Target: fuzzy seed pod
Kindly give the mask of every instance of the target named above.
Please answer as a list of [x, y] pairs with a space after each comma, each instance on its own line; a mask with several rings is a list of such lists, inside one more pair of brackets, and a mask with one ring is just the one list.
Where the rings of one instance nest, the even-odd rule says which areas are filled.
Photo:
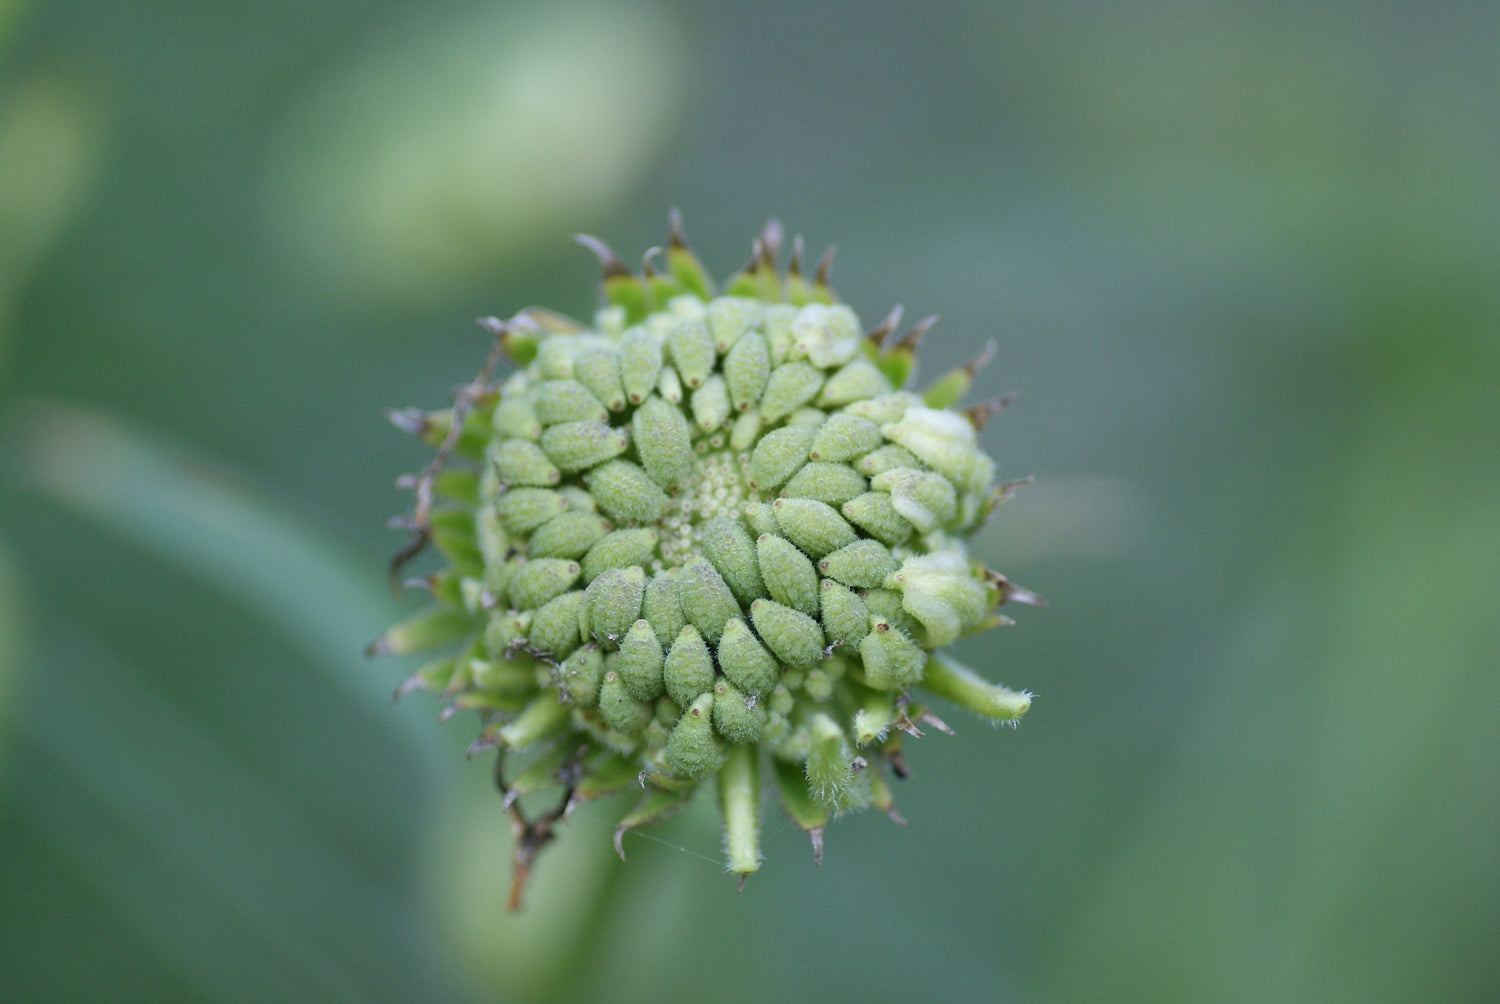
[[719, 515], [701, 526], [701, 541], [704, 555], [720, 574], [741, 605], [746, 605], [766, 593], [758, 566], [756, 546], [742, 521]]
[[898, 769], [925, 691], [994, 720], [1013, 721], [1029, 708], [1030, 695], [990, 684], [934, 649], [1004, 621], [994, 608], [1007, 599], [1040, 602], [967, 554], [963, 540], [995, 507], [994, 464], [978, 443], [984, 415], [956, 407], [989, 351], [920, 392], [906, 387], [927, 321], [895, 339], [896, 313], [868, 334], [828, 287], [826, 259], [810, 276], [801, 270], [800, 243], [784, 273], [777, 264], [780, 231], [769, 227], [756, 242], [752, 263], [724, 284], [722, 296], [687, 247], [675, 216], [662, 269], [647, 259], [645, 276], [632, 275], [616, 254], [590, 238], [605, 267], [604, 305], [590, 326], [533, 307], [507, 322], [486, 320], [516, 371], [494, 380], [488, 368], [446, 412], [400, 412], [398, 422], [441, 453], [417, 479], [416, 550], [429, 540], [449, 566], [425, 579], [436, 604], [384, 633], [372, 649], [398, 654], [445, 647], [402, 688], [441, 691], [453, 710], [475, 709], [484, 719], [478, 748], [494, 744], [513, 815], [517, 797], [559, 780], [568, 796], [551, 816], [518, 816], [517, 877], [568, 807], [639, 781], [647, 789], [616, 835], [664, 816], [713, 777], [723, 818], [728, 868], [742, 877], [760, 867], [760, 777], [774, 776], [784, 807], [816, 842], [831, 818], [869, 803], [893, 812], [884, 770]]
[[816, 437], [817, 429], [803, 425], [786, 427], [768, 432], [756, 445], [749, 464], [750, 486], [761, 491], [771, 491], [780, 486], [808, 461], [808, 450]]
[[569, 379], [549, 381], [538, 386], [533, 402], [533, 410], [543, 426], [579, 421], [605, 422], [608, 416], [607, 408], [579, 381]]
[[633, 441], [642, 464], [648, 474], [656, 484], [665, 489], [674, 490], [691, 474], [694, 460], [689, 426], [681, 410], [653, 394], [647, 398], [635, 412], [632, 421]]
[[765, 707], [752, 696], [746, 694], [725, 680], [721, 680], [715, 685], [713, 704], [713, 724], [721, 736], [732, 743], [753, 743], [759, 740], [766, 722], [767, 714]]
[[773, 502], [772, 509], [778, 525], [785, 536], [809, 555], [819, 558], [858, 539], [857, 533], [831, 506], [814, 500], [781, 498]]
[[620, 642], [618, 671], [627, 691], [635, 699], [643, 701], [653, 701], [665, 692], [663, 677], [663, 653], [661, 645], [648, 622], [642, 619], [636, 621]]
[[664, 685], [668, 695], [684, 710], [700, 695], [710, 690], [714, 679], [714, 667], [709, 647], [695, 627], [687, 625], [682, 628], [666, 654], [663, 666]]
[[825, 639], [819, 622], [799, 611], [767, 599], [760, 599], [751, 605], [751, 618], [760, 637], [776, 656], [793, 667], [804, 668], [816, 665], [822, 657]]
[[533, 558], [550, 557], [580, 559], [607, 534], [609, 524], [602, 517], [590, 512], [565, 511], [539, 526], [531, 534], [527, 549]]
[[646, 566], [650, 564], [655, 553], [658, 541], [658, 532], [650, 527], [609, 531], [588, 548], [582, 560], [582, 578], [587, 582], [591, 582], [608, 569], [628, 568], [633, 565]]
[[760, 400], [770, 374], [770, 352], [764, 336], [757, 331], [750, 331], [740, 336], [733, 344], [724, 362], [724, 373], [733, 408], [739, 412], [746, 412]]
[[530, 533], [545, 523], [568, 510], [569, 504], [566, 498], [558, 492], [547, 489], [528, 487], [512, 488], [500, 494], [495, 503], [494, 509], [506, 531], [512, 534], [522, 535]]
[[686, 623], [677, 592], [675, 572], [669, 570], [655, 575], [649, 580], [643, 595], [642, 615], [651, 625], [658, 638], [669, 642], [677, 636]]
[[759, 565], [767, 592], [777, 602], [814, 617], [819, 613], [818, 574], [811, 560], [800, 550], [785, 538], [764, 532], [757, 539], [756, 545]]
[[665, 751], [667, 761], [676, 775], [685, 778], [696, 778], [717, 770], [722, 763], [724, 752], [723, 742], [715, 733], [711, 725], [714, 697], [712, 693], [704, 693], [692, 702], [672, 729]]
[[711, 563], [703, 558], [694, 558], [683, 566], [678, 581], [678, 593], [685, 618], [711, 643], [716, 644], [723, 633], [726, 622], [738, 614], [740, 607], [731, 590]]
[[808, 462], [783, 486], [782, 495], [792, 498], [807, 498], [837, 507], [866, 492], [869, 484], [866, 478], [847, 465], [822, 462]]
[[716, 650], [718, 664], [725, 677], [745, 692], [758, 695], [770, 689], [776, 682], [778, 675], [778, 663], [738, 616], [727, 622]]
[[896, 573], [897, 565], [888, 548], [877, 541], [863, 538], [837, 549], [818, 562], [818, 570], [822, 575], [848, 586], [858, 588], [876, 588], [883, 585], [887, 577]]
[[594, 638], [607, 648], [613, 648], [639, 618], [645, 583], [644, 572], [638, 565], [625, 568], [608, 568], [589, 583], [585, 590], [588, 622]]

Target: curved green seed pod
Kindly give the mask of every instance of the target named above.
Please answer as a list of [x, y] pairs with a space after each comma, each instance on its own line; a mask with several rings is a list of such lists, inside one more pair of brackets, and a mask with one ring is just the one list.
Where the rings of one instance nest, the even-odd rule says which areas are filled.
[[597, 512], [597, 504], [591, 495], [579, 485], [570, 484], [558, 485], [556, 490], [568, 500], [571, 511], [592, 513]]
[[674, 405], [680, 404], [683, 398], [683, 389], [681, 379], [675, 368], [669, 364], [662, 367], [656, 386], [657, 393], [665, 400]]
[[699, 632], [690, 624], [682, 628], [666, 654], [663, 665], [664, 686], [669, 697], [682, 708], [686, 708], [701, 695], [711, 691], [714, 678], [714, 667], [709, 648]]
[[784, 424], [788, 426], [795, 426], [800, 425], [818, 428], [827, 420], [827, 413], [817, 408], [808, 406], [796, 409], [784, 419]]
[[653, 394], [647, 397], [632, 417], [632, 430], [635, 449], [646, 472], [657, 485], [669, 490], [675, 490], [692, 471], [694, 461], [690, 428], [680, 409], [669, 404], [658, 396]]
[[629, 402], [636, 405], [644, 401], [656, 386], [663, 366], [663, 356], [661, 344], [657, 338], [641, 328], [627, 330], [620, 340], [618, 352], [621, 380]]
[[563, 663], [559, 675], [561, 693], [570, 703], [583, 707], [592, 707], [598, 703], [600, 686], [604, 672], [604, 657], [597, 645], [590, 643], [572, 652]]
[[830, 643], [846, 646], [857, 646], [869, 631], [870, 612], [863, 599], [853, 591], [831, 579], [825, 579], [820, 583], [821, 605], [821, 619], [826, 637]]
[[609, 523], [596, 513], [567, 511], [551, 519], [532, 532], [527, 545], [529, 555], [534, 558], [548, 557], [574, 559], [582, 558], [608, 531]]
[[738, 454], [747, 454], [759, 439], [763, 423], [758, 409], [751, 407], [736, 418], [732, 424], [729, 441], [731, 449]]
[[813, 499], [834, 506], [839, 506], [866, 492], [869, 486], [867, 478], [847, 465], [823, 462], [810, 462], [803, 466], [782, 488], [782, 494], [788, 497]]
[[714, 697], [713, 693], [703, 693], [686, 708], [671, 732], [666, 744], [665, 756], [674, 773], [681, 777], [692, 778], [699, 777], [721, 767], [726, 752], [723, 743], [712, 729], [711, 720]]
[[535, 697], [523, 711], [499, 730], [498, 737], [503, 747], [519, 751], [562, 730], [570, 720], [569, 709], [560, 704], [551, 692]]
[[579, 471], [619, 456], [627, 447], [627, 437], [621, 432], [597, 421], [576, 421], [550, 426], [544, 431], [539, 444], [546, 455], [564, 472]]
[[864, 693], [860, 707], [853, 716], [852, 736], [857, 746], [863, 746], [883, 740], [891, 727], [898, 720], [899, 714], [891, 693], [871, 690]]
[[482, 643], [484, 651], [491, 659], [502, 660], [510, 658], [516, 647], [524, 643], [527, 630], [521, 614], [515, 612], [496, 609], [492, 610], [486, 622]]
[[576, 339], [568, 335], [552, 334], [543, 339], [537, 347], [535, 361], [538, 372], [546, 380], [571, 378], [576, 354]]
[[916, 634], [920, 629], [920, 623], [905, 610], [902, 596], [898, 591], [882, 588], [880, 589], [867, 589], [862, 592], [862, 597], [872, 618], [886, 620], [910, 634]]
[[648, 566], [655, 554], [658, 538], [657, 531], [649, 528], [634, 528], [611, 531], [600, 538], [585, 554], [582, 560], [582, 576], [585, 582], [591, 582], [606, 570], [612, 568], [626, 568], [633, 565]]
[[869, 420], [843, 411], [830, 416], [820, 429], [810, 448], [809, 455], [810, 460], [834, 463], [845, 463], [861, 457], [882, 445], [884, 441], [879, 425]]
[[564, 496], [553, 490], [533, 487], [516, 487], [500, 493], [495, 502], [495, 511], [504, 527], [509, 533], [521, 535], [528, 533], [569, 509], [569, 503]]
[[910, 467], [918, 467], [920, 463], [917, 458], [904, 448], [893, 444], [889, 444], [878, 448], [855, 461], [853, 465], [860, 473], [873, 477], [895, 468]]
[[581, 569], [577, 562], [563, 559], [541, 558], [527, 561], [518, 568], [508, 583], [508, 593], [512, 606], [519, 610], [534, 610], [572, 587], [579, 577]]
[[906, 410], [900, 420], [882, 427], [882, 433], [888, 439], [904, 447], [955, 485], [971, 491], [982, 490], [993, 478], [993, 462], [977, 448], [977, 430], [962, 414], [945, 410], [914, 406]]
[[788, 362], [777, 366], [770, 374], [760, 404], [761, 413], [766, 421], [775, 422], [813, 400], [823, 383], [823, 374], [814, 367], [805, 362]]
[[946, 656], [933, 655], [927, 662], [923, 683], [931, 692], [977, 713], [998, 721], [1013, 722], [1028, 712], [1033, 694], [1023, 691], [1016, 691], [988, 682], [968, 668]]
[[773, 369], [782, 365], [788, 358], [794, 340], [791, 330], [791, 325], [797, 314], [797, 308], [789, 304], [776, 303], [765, 309], [760, 327], [766, 338], [771, 354], [771, 364]]
[[751, 330], [740, 336], [733, 344], [724, 360], [723, 369], [731, 401], [735, 410], [745, 412], [759, 401], [768, 381], [771, 372], [769, 348], [763, 335]]
[[873, 363], [865, 359], [854, 359], [827, 379], [816, 402], [823, 407], [834, 407], [843, 406], [872, 397], [889, 393], [893, 389], [889, 380]]
[[710, 644], [717, 644], [724, 631], [725, 623], [740, 613], [740, 607], [729, 587], [712, 564], [702, 557], [691, 560], [681, 567], [677, 581], [679, 600], [688, 622], [695, 626]]
[[588, 472], [586, 479], [588, 486], [603, 512], [617, 521], [631, 523], [647, 523], [660, 518], [666, 510], [669, 500], [660, 487], [639, 467], [626, 461], [612, 460]]
[[815, 617], [819, 611], [819, 589], [817, 572], [811, 560], [800, 550], [785, 538], [772, 534], [762, 534], [757, 538], [756, 545], [759, 566], [766, 590], [775, 601]]
[[598, 705], [600, 714], [608, 726], [626, 737], [639, 737], [653, 719], [654, 705], [636, 700], [630, 696], [617, 672], [607, 671], [599, 688]]
[[734, 617], [727, 622], [716, 650], [718, 664], [725, 677], [744, 693], [758, 695], [765, 693], [774, 687], [779, 675], [779, 667], [774, 656], [759, 642], [741, 617]]
[[817, 429], [807, 426], [790, 426], [768, 432], [757, 443], [749, 464], [750, 486], [761, 491], [771, 491], [785, 482], [808, 461], [808, 448], [816, 437]]
[[821, 865], [823, 831], [831, 815], [828, 809], [812, 797], [805, 772], [799, 764], [789, 762], [780, 758], [772, 758], [773, 773], [776, 780], [783, 808], [796, 824], [810, 835], [814, 852], [815, 865]]
[[767, 709], [752, 696], [746, 694], [725, 680], [721, 680], [714, 686], [713, 711], [713, 723], [719, 734], [732, 743], [754, 743], [759, 741], [767, 719]]
[[854, 758], [847, 739], [843, 731], [828, 714], [819, 713], [812, 716], [809, 725], [811, 744], [805, 767], [810, 792], [818, 802], [833, 811], [841, 811], [859, 804], [861, 792], [853, 764]]
[[880, 588], [888, 577], [896, 573], [898, 566], [888, 548], [877, 541], [863, 537], [832, 552], [819, 561], [818, 568], [820, 573], [847, 586], [858, 588]]
[[496, 407], [492, 415], [491, 426], [498, 438], [520, 438], [534, 441], [540, 438], [542, 426], [530, 404], [521, 396], [506, 396]]
[[366, 649], [369, 654], [387, 654], [404, 655], [457, 642], [473, 631], [473, 619], [466, 612], [441, 605], [432, 605], [389, 628]]
[[624, 389], [620, 376], [618, 356], [615, 351], [605, 348], [596, 348], [583, 352], [578, 356], [575, 368], [575, 376], [609, 411], [616, 412], [624, 408], [626, 402]]
[[716, 349], [721, 354], [730, 350], [760, 319], [762, 307], [758, 301], [746, 298], [725, 296], [718, 298], [709, 303], [705, 316], [705, 320]]
[[627, 568], [608, 568], [589, 583], [585, 590], [588, 622], [594, 638], [611, 649], [639, 618], [646, 577], [639, 565]]
[[690, 318], [681, 322], [668, 334], [668, 346], [671, 353], [673, 365], [681, 379], [690, 390], [700, 387], [714, 368], [716, 360], [715, 347], [704, 320], [700, 318]]
[[742, 511], [746, 522], [752, 532], [757, 536], [765, 534], [779, 535], [781, 531], [775, 519], [771, 506], [764, 503], [752, 502], [745, 505]]
[[718, 515], [701, 526], [703, 554], [720, 574], [740, 604], [748, 604], [766, 592], [758, 566], [756, 545], [741, 521]]
[[[686, 622], [677, 593], [675, 570], [667, 570], [653, 576], [647, 583], [642, 602], [642, 615], [650, 624], [658, 639], [672, 640], [678, 636]], [[631, 562], [639, 565], [645, 562]]]
[[844, 407], [847, 412], [870, 420], [882, 426], [899, 421], [909, 408], [921, 406], [920, 398], [905, 392], [895, 392], [877, 397], [852, 402]]
[[796, 668], [808, 668], [817, 664], [823, 657], [825, 639], [819, 622], [799, 611], [770, 600], [760, 599], [751, 604], [751, 618], [757, 633], [768, 648], [782, 661]]
[[501, 482], [511, 486], [549, 487], [558, 483], [561, 473], [536, 443], [522, 439], [508, 439], [496, 443], [490, 450], [490, 460]]
[[887, 546], [896, 546], [909, 539], [916, 528], [896, 510], [889, 492], [870, 491], [849, 500], [841, 506], [841, 512], [850, 522]]
[[814, 668], [807, 671], [803, 684], [803, 692], [806, 698], [815, 703], [825, 703], [832, 697], [834, 681], [831, 676], [821, 668]]
[[604, 405], [580, 381], [569, 379], [544, 382], [538, 386], [532, 404], [534, 412], [543, 426], [579, 421], [607, 422], [608, 412]]
[[858, 645], [866, 681], [871, 687], [882, 690], [900, 691], [921, 682], [927, 657], [925, 652], [903, 632], [886, 620], [873, 620], [870, 631]]
[[708, 377], [693, 393], [691, 399], [691, 407], [695, 423], [704, 432], [711, 432], [727, 424], [730, 413], [730, 402], [724, 378], [715, 374]]
[[920, 622], [927, 631], [929, 642], [935, 646], [950, 644], [966, 632], [982, 624], [991, 607], [990, 586], [960, 552], [941, 551], [909, 558], [890, 576], [887, 585], [901, 593], [903, 608]]
[[819, 558], [857, 539], [858, 535], [836, 510], [824, 503], [809, 499], [778, 498], [772, 505], [772, 511], [783, 534], [806, 553], [815, 558]]
[[638, 619], [620, 641], [619, 658], [617, 666], [621, 679], [630, 695], [638, 700], [653, 701], [665, 692], [663, 677], [663, 653], [661, 645], [650, 625], [645, 619]]
[[555, 597], [537, 609], [532, 618], [527, 642], [532, 649], [556, 659], [563, 659], [576, 649], [582, 642], [579, 627], [579, 610], [584, 598], [583, 590], [573, 590]]
[[958, 514], [958, 498], [953, 486], [942, 476], [933, 472], [911, 468], [894, 468], [872, 478], [871, 485], [875, 490], [889, 492], [895, 510], [919, 531], [925, 533], [949, 523]]

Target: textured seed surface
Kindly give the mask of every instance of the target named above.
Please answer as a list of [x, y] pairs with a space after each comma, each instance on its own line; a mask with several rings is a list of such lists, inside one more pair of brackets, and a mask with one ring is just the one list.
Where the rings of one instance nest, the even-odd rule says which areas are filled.
[[497, 328], [500, 345], [516, 366], [450, 411], [401, 414], [434, 446], [457, 420], [463, 434], [440, 472], [421, 483], [433, 505], [425, 528], [450, 567], [428, 578], [437, 607], [385, 633], [378, 647], [398, 652], [447, 647], [406, 685], [440, 692], [453, 710], [478, 710], [485, 727], [475, 750], [497, 744], [511, 798], [551, 778], [582, 800], [639, 783], [645, 790], [624, 829], [663, 817], [711, 778], [718, 784], [730, 868], [742, 876], [758, 867], [759, 779], [772, 778], [795, 822], [812, 832], [843, 811], [871, 805], [894, 812], [886, 773], [909, 754], [929, 678], [932, 691], [990, 717], [1014, 718], [1029, 707], [1030, 695], [1005, 690], [942, 661], [935, 649], [1006, 620], [994, 608], [1023, 595], [965, 551], [963, 538], [995, 509], [994, 463], [981, 449], [975, 416], [955, 400], [974, 380], [968, 367], [925, 389], [904, 384], [915, 369], [914, 338], [895, 335], [895, 317], [867, 337], [852, 310], [834, 301], [823, 271], [778, 270], [779, 234], [766, 230], [748, 269], [728, 279], [721, 297], [674, 227], [661, 267], [633, 277], [606, 248], [605, 303], [589, 326], [537, 308]]

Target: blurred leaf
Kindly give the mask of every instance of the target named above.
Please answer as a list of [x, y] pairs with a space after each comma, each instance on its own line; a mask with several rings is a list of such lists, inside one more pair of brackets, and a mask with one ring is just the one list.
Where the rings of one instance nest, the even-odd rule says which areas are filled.
[[420, 21], [389, 32], [331, 78], [286, 123], [276, 146], [268, 199], [274, 218], [296, 252], [361, 298], [437, 298], [559, 233], [584, 228], [639, 183], [654, 160], [677, 109], [682, 42], [673, 22], [650, 0], [604, 3], [575, 0], [542, 8], [482, 5], [445, 12], [422, 11]]
[[[3, 374], [15, 300], [46, 254], [54, 247], [92, 189], [99, 173], [104, 122], [96, 101], [70, 74], [56, 69], [42, 69], [0, 94], [0, 370]], [[12, 12], [0, 2], [0, 39]]]
[[26, 640], [23, 630], [21, 585], [5, 549], [0, 545], [0, 793], [5, 786], [10, 755], [10, 739], [12, 728], [12, 708], [19, 695], [19, 677], [25, 660]]
[[395, 603], [379, 591], [384, 576], [358, 573], [356, 563], [265, 498], [258, 498], [222, 472], [191, 459], [155, 437], [97, 413], [31, 399], [14, 408], [11, 425], [18, 448], [20, 478], [56, 500], [188, 570], [254, 609], [345, 689], [351, 701], [389, 729], [429, 771], [429, 778], [440, 787], [450, 771], [435, 730], [389, 708], [387, 701], [402, 673], [394, 662], [370, 662], [359, 653], [383, 625], [396, 618]]

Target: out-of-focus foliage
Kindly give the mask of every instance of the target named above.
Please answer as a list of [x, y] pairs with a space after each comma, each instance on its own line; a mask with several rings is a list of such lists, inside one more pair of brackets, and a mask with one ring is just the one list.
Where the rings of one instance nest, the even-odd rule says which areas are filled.
[[[664, 998], [705, 995], [700, 959], [722, 968], [710, 992], [723, 1001], [913, 994], [961, 999], [1487, 1000], [1500, 994], [1500, 809], [1492, 777], [1500, 756], [1500, 622], [1487, 607], [1500, 579], [1500, 394], [1500, 15], [1492, 4], [1001, 5], [442, 2], [219, 4], [40, 0], [0, 5], [0, 715], [0, 964], [7, 999], [619, 999], [627, 986]], [[626, 838], [627, 865], [612, 857], [608, 807], [579, 810], [543, 861], [520, 919], [503, 914], [509, 835], [484, 762], [463, 763], [469, 725], [441, 725], [423, 698], [384, 702], [409, 665], [364, 661], [358, 649], [404, 608], [383, 591], [393, 475], [423, 463], [423, 451], [380, 423], [382, 405], [435, 405], [477, 369], [488, 344], [468, 319], [539, 303], [582, 314], [593, 265], [567, 238], [582, 229], [629, 248], [657, 242], [675, 203], [703, 260], [722, 274], [748, 256], [742, 238], [773, 212], [816, 247], [837, 240], [839, 294], [872, 324], [899, 298], [912, 316], [943, 314], [923, 345], [929, 377], [999, 341], [976, 397], [1022, 392], [984, 431], [1007, 476], [1038, 475], [977, 539], [979, 553], [1052, 602], [957, 656], [1039, 695], [1021, 729], [996, 733], [954, 711], [958, 736], [921, 739], [918, 784], [896, 791], [906, 828], [870, 813], [839, 826], [817, 871], [796, 827], [768, 818], [765, 867], [738, 897], [721, 869], [711, 810]]]

